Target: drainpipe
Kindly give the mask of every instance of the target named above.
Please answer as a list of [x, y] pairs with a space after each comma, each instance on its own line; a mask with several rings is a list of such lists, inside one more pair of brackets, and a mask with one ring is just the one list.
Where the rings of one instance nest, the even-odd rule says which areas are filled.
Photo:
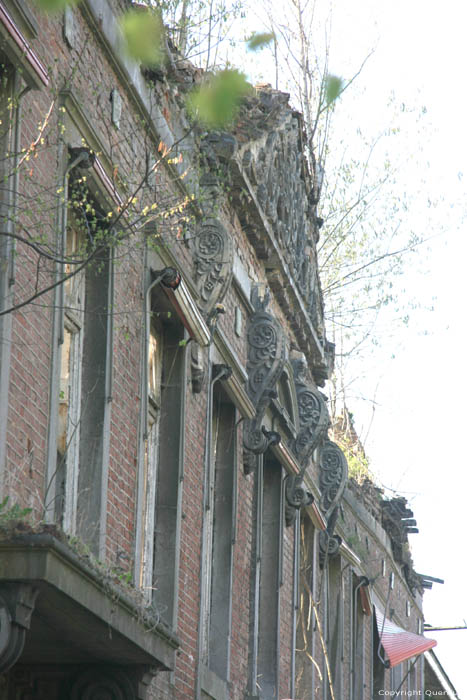
[[214, 384], [218, 381], [228, 379], [232, 373], [231, 368], [224, 364], [212, 365], [211, 344], [208, 351], [208, 385], [206, 416], [204, 473], [203, 494], [203, 513], [200, 570], [200, 615], [198, 631], [198, 652], [195, 694], [196, 700], [200, 700], [201, 694], [201, 671], [203, 652], [203, 646], [205, 639], [204, 616], [206, 601], [206, 592], [204, 584], [204, 580], [206, 573], [206, 565], [205, 556], [208, 543], [206, 541], [207, 534], [206, 514], [211, 508], [212, 434], [212, 416]]

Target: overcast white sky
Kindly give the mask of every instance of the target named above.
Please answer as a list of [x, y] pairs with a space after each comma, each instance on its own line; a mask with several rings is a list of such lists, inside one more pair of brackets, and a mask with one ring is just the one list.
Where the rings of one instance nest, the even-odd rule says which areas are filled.
[[[420, 307], [411, 313], [410, 325], [387, 338], [361, 369], [359, 392], [367, 397], [376, 394], [377, 406], [366, 446], [373, 469], [381, 483], [408, 497], [421, 533], [410, 537], [416, 571], [446, 580], [425, 593], [424, 606], [426, 621], [435, 626], [461, 625], [467, 618], [467, 574], [465, 532], [467, 479], [464, 437], [467, 432], [465, 404], [467, 389], [465, 286], [467, 253], [466, 206], [463, 171], [467, 171], [467, 98], [465, 89], [467, 6], [459, 0], [446, 0], [441, 4], [432, 0], [360, 0], [354, 2], [334, 0], [331, 40], [330, 72], [345, 78], [352, 76], [371, 49], [376, 49], [354, 86], [337, 105], [334, 127], [344, 136], [359, 128], [363, 131], [376, 133], [390, 124], [394, 109], [387, 106], [391, 93], [395, 104], [427, 109], [422, 120], [400, 117], [401, 135], [391, 140], [393, 162], [408, 161], [400, 174], [400, 192], [409, 194], [408, 226], [426, 237], [436, 236], [397, 283], [399, 293]], [[435, 650], [462, 699], [467, 700], [467, 630], [432, 634], [439, 642]], [[364, 403], [349, 406], [366, 433], [369, 417]], [[268, 75], [267, 56], [259, 54], [256, 62], [264, 64], [264, 77], [274, 84], [274, 74]], [[315, 0], [324, 13], [333, 0]], [[428, 206], [429, 199], [438, 206]]]
[[[424, 306], [435, 296], [433, 312], [414, 311], [408, 328], [400, 332], [393, 346], [378, 350], [365, 380], [368, 393], [378, 384], [376, 412], [367, 447], [375, 471], [384, 484], [404, 494], [410, 500], [421, 533], [410, 538], [417, 571], [445, 579], [445, 585], [436, 585], [424, 595], [425, 620], [435, 626], [462, 625], [467, 618], [467, 574], [465, 534], [467, 477], [464, 438], [466, 431], [465, 399], [467, 392], [465, 285], [467, 252], [466, 203], [462, 172], [467, 169], [466, 111], [467, 101], [464, 82], [467, 54], [466, 34], [467, 8], [459, 1], [410, 0], [372, 1], [360, 0], [356, 3], [336, 2], [333, 17], [331, 72], [342, 75], [358, 54], [375, 45], [377, 49], [359, 79], [361, 89], [355, 99], [344, 100], [339, 107], [346, 119], [381, 119], [388, 94], [393, 90], [398, 102], [424, 104], [427, 109], [425, 124], [400, 138], [402, 148], [412, 147], [418, 167], [405, 173], [406, 187], [418, 194], [409, 214], [421, 233], [443, 233], [431, 242], [431, 251], [421, 255], [420, 264], [407, 271], [401, 284], [410, 296]], [[467, 630], [432, 634], [438, 641], [437, 653], [461, 698], [467, 699], [467, 675], [466, 670]], [[435, 211], [425, 205], [428, 197], [441, 199]], [[420, 169], [420, 164], [429, 162], [431, 166]]]
[[[416, 306], [407, 328], [395, 328], [359, 369], [358, 394], [376, 398], [377, 405], [366, 446], [372, 468], [381, 483], [408, 498], [421, 533], [409, 536], [417, 572], [445, 579], [445, 585], [434, 584], [424, 597], [425, 619], [434, 626], [462, 625], [467, 618], [467, 550], [465, 539], [467, 504], [466, 409], [467, 386], [465, 285], [467, 261], [467, 205], [464, 182], [467, 172], [467, 101], [464, 72], [467, 65], [467, 6], [459, 0], [446, 0], [442, 3], [431, 0], [314, 0], [323, 15], [333, 3], [331, 38], [330, 72], [349, 79], [371, 50], [376, 49], [355, 84], [337, 104], [334, 126], [337, 138], [351, 139], [357, 128], [369, 135], [391, 126], [395, 104], [414, 108], [413, 116], [400, 113], [401, 134], [391, 139], [391, 162], [406, 162], [399, 175], [400, 194], [408, 193], [407, 227], [432, 240], [429, 248], [422, 250], [396, 285], [398, 293]], [[438, 640], [437, 654], [462, 700], [467, 700], [467, 630], [429, 634]], [[251, 74], [263, 68], [263, 78], [274, 84], [276, 78], [266, 51], [250, 57], [245, 70]], [[369, 423], [368, 401], [349, 405], [365, 435]], [[246, 19], [248, 30], [262, 31], [255, 14], [266, 5], [249, 0], [252, 8]], [[284, 23], [288, 19], [280, 0], [273, 0]], [[415, 117], [423, 105], [427, 112], [420, 121]], [[392, 107], [387, 106], [392, 94]]]

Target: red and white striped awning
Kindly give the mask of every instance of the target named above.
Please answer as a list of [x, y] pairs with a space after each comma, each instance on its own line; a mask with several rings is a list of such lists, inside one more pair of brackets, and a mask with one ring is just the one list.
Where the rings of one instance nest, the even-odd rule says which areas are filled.
[[384, 614], [376, 605], [374, 606], [377, 626], [381, 642], [389, 661], [389, 666], [393, 667], [436, 646], [437, 641], [405, 630], [395, 624], [386, 617], [384, 619]]

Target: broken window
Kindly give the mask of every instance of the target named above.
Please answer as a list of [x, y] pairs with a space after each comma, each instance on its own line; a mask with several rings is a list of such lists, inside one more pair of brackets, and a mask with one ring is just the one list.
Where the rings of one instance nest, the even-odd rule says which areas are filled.
[[402, 689], [403, 679], [404, 678], [403, 669], [404, 663], [400, 663], [390, 669], [390, 689], [394, 694]]
[[[148, 415], [147, 436], [144, 447], [143, 484], [144, 492], [143, 519], [145, 524], [144, 533], [153, 533], [155, 524], [155, 489], [157, 477], [159, 434], [159, 423], [161, 403], [162, 350], [163, 336], [162, 327], [154, 317], [150, 326], [147, 361], [148, 367], [147, 397], [148, 407]], [[146, 590], [148, 599], [152, 598], [152, 568], [154, 552], [154, 536], [145, 536], [143, 540], [143, 552], [142, 565], [140, 573], [140, 585]]]
[[[66, 531], [80, 536], [97, 556], [105, 546], [105, 503], [106, 497], [110, 408], [110, 386], [112, 351], [112, 251], [106, 244], [107, 227], [84, 182], [77, 176], [70, 184], [70, 189], [65, 246], [64, 275], [74, 274], [63, 283], [63, 341], [61, 347], [61, 359], [59, 412], [57, 430], [57, 449], [55, 515]], [[92, 252], [93, 256], [83, 268], [82, 266]]]
[[341, 557], [338, 555], [327, 559], [327, 564], [325, 572], [326, 586], [326, 640], [328, 651], [331, 675], [334, 693], [336, 697], [340, 696], [342, 691], [342, 665], [343, 643], [343, 596], [341, 574]]
[[372, 696], [373, 700], [378, 700], [384, 692], [385, 678], [384, 651], [381, 643], [376, 620], [376, 616], [374, 613], [373, 618], [373, 631], [372, 629], [373, 649], [372, 686]]
[[278, 698], [279, 661], [280, 587], [280, 577], [283, 528], [283, 520], [282, 513], [283, 505], [282, 466], [273, 459], [266, 459], [259, 475], [259, 488], [262, 492], [259, 527], [261, 532], [261, 540], [259, 556], [260, 575], [259, 580], [259, 604], [256, 683], [258, 696], [266, 698]]
[[361, 591], [360, 585], [362, 580], [353, 574], [352, 601], [352, 634], [353, 636], [351, 644], [351, 674], [355, 698], [362, 696], [364, 691], [365, 683], [365, 619], [360, 597]]
[[316, 570], [315, 555], [315, 529], [310, 518], [305, 515], [300, 523], [299, 538], [299, 560], [297, 612], [296, 659], [296, 697], [302, 699], [313, 696], [315, 685], [315, 666], [312, 660], [315, 656], [314, 641], [315, 616], [313, 604], [314, 600], [314, 574]]
[[147, 365], [147, 384], [146, 388], [147, 422], [141, 469], [141, 526], [139, 581], [147, 600], [152, 602], [160, 615], [170, 626], [174, 626], [177, 605], [176, 572], [178, 559], [179, 517], [179, 501], [181, 494], [181, 480], [183, 465], [183, 447], [184, 395], [186, 379], [184, 329], [170, 303], [162, 290], [153, 292], [151, 321], [147, 341], [146, 359]]
[[228, 680], [229, 672], [232, 582], [232, 568], [235, 514], [236, 472], [236, 445], [235, 408], [227, 399], [221, 389], [216, 386], [213, 399], [211, 465], [209, 485], [209, 509], [207, 515], [207, 553], [206, 580], [205, 645], [205, 662], [208, 668], [224, 680]]
[[[55, 507], [56, 519], [67, 532], [75, 533], [77, 505], [81, 399], [81, 379], [85, 292], [85, 271], [82, 270], [64, 283], [64, 325], [61, 358], [59, 411], [57, 435], [57, 458], [56, 475], [57, 483]], [[70, 272], [73, 260], [79, 255], [79, 251], [83, 244], [83, 236], [76, 220], [71, 218], [66, 236], [66, 250], [68, 262], [65, 267], [66, 274]]]

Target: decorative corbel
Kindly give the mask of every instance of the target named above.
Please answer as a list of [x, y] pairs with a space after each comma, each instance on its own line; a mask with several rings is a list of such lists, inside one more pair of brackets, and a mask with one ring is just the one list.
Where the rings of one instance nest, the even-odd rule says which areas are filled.
[[231, 237], [221, 222], [213, 216], [203, 221], [193, 238], [194, 246], [193, 256], [195, 268], [195, 279], [200, 298], [199, 306], [206, 317], [210, 318], [214, 309], [221, 303], [230, 285], [233, 272], [233, 246]]
[[248, 380], [247, 386], [249, 395], [256, 409], [256, 416], [245, 423], [243, 440], [244, 444], [244, 469], [247, 474], [253, 469], [256, 463], [256, 455], [265, 453], [269, 446], [280, 443], [280, 434], [274, 431], [267, 431], [262, 424], [268, 405], [273, 398], [278, 398], [275, 389], [277, 381], [281, 375], [286, 361], [286, 349], [285, 336], [279, 322], [265, 310], [270, 300], [268, 291], [261, 299], [258, 287], [254, 287], [252, 293], [252, 302], [255, 312], [250, 320], [247, 337], [248, 343], [248, 358], [247, 362]]
[[317, 363], [312, 369], [313, 377], [317, 385], [322, 387], [332, 374], [334, 369], [335, 353], [335, 344], [325, 339], [323, 345], [324, 357], [321, 363]]
[[309, 381], [306, 374], [307, 366], [304, 355], [300, 354], [300, 357], [292, 358], [291, 362], [294, 372], [294, 378], [299, 415], [299, 431], [291, 446], [293, 451], [301, 465], [306, 468], [313, 453], [327, 429], [329, 424], [329, 417], [324, 397]]
[[227, 132], [210, 132], [203, 139], [201, 145], [201, 150], [203, 157], [203, 172], [200, 179], [200, 184], [203, 191], [203, 195], [201, 205], [204, 211], [212, 214], [219, 205], [219, 200], [225, 191], [225, 187], [229, 182], [230, 178], [228, 165], [237, 151], [238, 144], [236, 138], [231, 134]]
[[227, 132], [211, 132], [204, 137], [201, 146], [203, 171], [199, 181], [201, 192], [201, 206], [204, 216], [193, 237], [193, 257], [195, 268], [195, 279], [200, 298], [199, 306], [206, 317], [210, 326], [214, 323], [216, 316], [215, 310], [221, 303], [230, 285], [233, 273], [233, 245], [232, 238], [217, 216], [222, 204], [226, 166], [236, 152], [237, 144], [235, 137]]
[[302, 507], [306, 507], [312, 504], [314, 500], [312, 493], [307, 490], [301, 475], [294, 475], [288, 474], [286, 478], [285, 489], [286, 504], [285, 507], [285, 521], [287, 527], [291, 526], [295, 520], [298, 512]]
[[321, 505], [328, 523], [326, 530], [320, 533], [319, 541], [320, 551], [320, 563], [322, 567], [326, 559], [338, 553], [342, 540], [339, 535], [333, 535], [339, 511], [340, 503], [348, 477], [348, 466], [346, 458], [339, 446], [327, 438], [322, 444], [319, 455]]
[[8, 583], [0, 583], [0, 673], [5, 673], [19, 660], [25, 644], [26, 634], [30, 627], [31, 617], [34, 610], [38, 590], [29, 584]]
[[319, 443], [329, 424], [329, 417], [323, 395], [313, 387], [307, 376], [307, 365], [304, 355], [296, 352], [296, 356], [290, 360], [294, 371], [294, 379], [299, 415], [299, 430], [297, 436], [291, 443], [291, 448], [301, 467], [299, 474], [293, 477], [287, 477], [288, 481], [286, 488], [286, 524], [291, 525], [299, 509], [311, 503], [313, 498], [306, 489], [303, 481], [306, 470], [314, 450]]

